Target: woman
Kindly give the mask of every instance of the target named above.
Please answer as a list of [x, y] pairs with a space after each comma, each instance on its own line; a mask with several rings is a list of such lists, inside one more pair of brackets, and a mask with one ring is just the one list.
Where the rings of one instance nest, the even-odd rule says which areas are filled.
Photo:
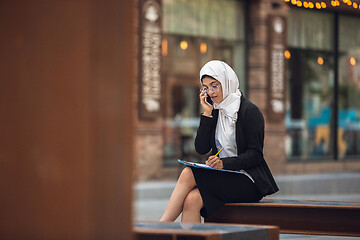
[[[204, 111], [201, 116], [200, 123], [195, 140], [196, 151], [201, 154], [213, 153], [208, 158], [206, 164], [213, 168], [239, 171], [242, 173], [235, 173], [187, 167], [182, 171], [164, 214], [159, 221], [175, 221], [182, 211], [182, 222], [201, 223], [201, 216], [208, 217], [226, 203], [235, 202], [258, 202], [265, 196], [277, 192], [278, 188], [268, 167], [263, 157], [264, 127], [264, 119], [258, 108], [248, 100], [244, 98], [238, 89], [239, 82], [234, 70], [223, 61], [214, 60], [205, 64], [200, 72], [200, 79], [203, 87], [200, 94], [200, 102]], [[214, 104], [209, 104], [205, 99], [210, 96]], [[222, 149], [218, 156], [215, 154]]]

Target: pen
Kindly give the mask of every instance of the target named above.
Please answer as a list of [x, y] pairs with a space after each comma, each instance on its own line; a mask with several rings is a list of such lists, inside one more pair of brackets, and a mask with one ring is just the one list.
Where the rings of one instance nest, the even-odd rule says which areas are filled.
[[[223, 149], [222, 147], [214, 156], [216, 157]], [[208, 166], [209, 166], [207, 163], [205, 164]], [[206, 162], [207, 162], [207, 161], [206, 160]]]
[[216, 156], [224, 149], [222, 148], [214, 155]]

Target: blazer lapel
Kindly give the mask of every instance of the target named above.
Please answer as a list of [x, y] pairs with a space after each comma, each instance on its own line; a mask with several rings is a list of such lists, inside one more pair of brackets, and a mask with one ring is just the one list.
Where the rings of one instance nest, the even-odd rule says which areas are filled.
[[246, 138], [245, 133], [243, 128], [242, 128], [244, 119], [241, 117], [245, 115], [241, 113], [243, 112], [241, 111], [245, 111], [246, 99], [242, 94], [241, 98], [241, 100], [240, 107], [238, 113], [238, 119], [236, 123], [236, 138], [237, 150], [238, 154], [242, 153], [244, 151], [243, 149], [246, 144]]
[[216, 148], [215, 137], [216, 128], [218, 119], [219, 111], [218, 109], [214, 109], [213, 113], [213, 117], [215, 122], [214, 121], [214, 125], [211, 137], [212, 141], [211, 143], [212, 147], [212, 153], [215, 154], [216, 154], [217, 150]]

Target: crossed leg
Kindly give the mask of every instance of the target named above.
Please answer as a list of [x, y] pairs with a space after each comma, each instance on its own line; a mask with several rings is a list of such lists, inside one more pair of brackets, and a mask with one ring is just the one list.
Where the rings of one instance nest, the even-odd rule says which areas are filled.
[[180, 175], [174, 190], [171, 196], [167, 206], [163, 215], [160, 221], [165, 222], [171, 222], [175, 221], [182, 211], [183, 213], [181, 222], [201, 223], [200, 210], [203, 206], [203, 202], [199, 191], [196, 187], [196, 183], [191, 168], [187, 167], [183, 169]]

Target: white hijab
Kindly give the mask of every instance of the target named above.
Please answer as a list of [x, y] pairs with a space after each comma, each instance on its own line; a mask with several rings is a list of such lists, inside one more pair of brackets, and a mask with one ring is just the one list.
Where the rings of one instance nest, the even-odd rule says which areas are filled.
[[200, 71], [200, 80], [205, 75], [212, 77], [221, 83], [223, 94], [223, 100], [219, 103], [214, 103], [214, 108], [219, 110], [219, 115], [215, 135], [216, 145], [218, 149], [223, 148], [225, 149], [219, 154], [219, 158], [237, 156], [236, 133], [236, 124], [241, 98], [241, 93], [238, 88], [239, 88], [239, 81], [235, 72], [229, 65], [224, 62], [217, 60], [212, 60], [205, 64]]

